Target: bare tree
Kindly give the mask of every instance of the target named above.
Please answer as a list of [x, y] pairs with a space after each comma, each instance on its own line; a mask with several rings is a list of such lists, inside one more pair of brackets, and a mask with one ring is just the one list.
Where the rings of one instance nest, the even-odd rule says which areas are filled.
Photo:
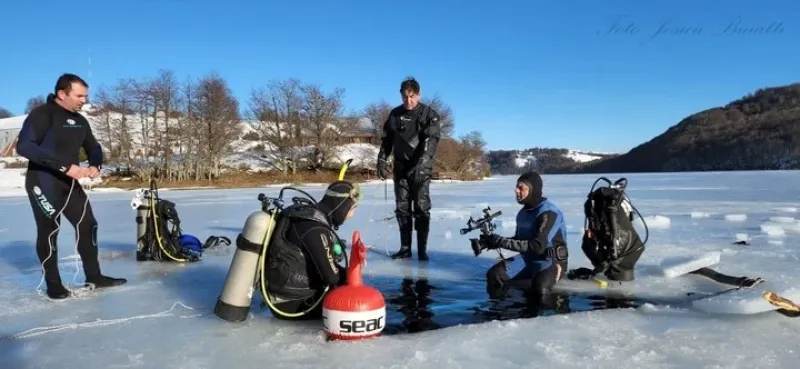
[[10, 111], [4, 108], [0, 107], [0, 119], [2, 119], [11, 117], [15, 116]]
[[124, 162], [131, 170], [135, 169], [133, 160], [140, 146], [134, 141], [133, 130], [134, 125], [132, 123], [129, 115], [133, 112], [135, 80], [129, 79], [125, 79], [119, 79], [109, 92], [110, 96], [110, 108], [115, 112], [117, 117], [112, 125], [111, 140], [117, 144], [120, 160]]
[[196, 138], [200, 143], [200, 156], [204, 161], [207, 170], [206, 174], [209, 180], [219, 176], [222, 158], [231, 151], [231, 145], [238, 137], [241, 131], [239, 109], [239, 104], [233, 95], [225, 80], [216, 73], [212, 73], [201, 79], [196, 90], [196, 98], [191, 110], [196, 120]]
[[44, 96], [40, 95], [39, 96], [31, 97], [26, 103], [26, 107], [24, 113], [24, 114], [28, 114], [34, 109], [39, 106], [44, 105], [46, 104], [46, 100]]
[[300, 87], [303, 94], [303, 104], [301, 117], [303, 130], [309, 137], [313, 146], [311, 153], [307, 156], [310, 169], [316, 170], [321, 168], [333, 157], [334, 149], [339, 145], [343, 144], [342, 138], [354, 132], [355, 124], [351, 119], [344, 119], [342, 115], [344, 107], [343, 103], [344, 89], [336, 88], [329, 93], [325, 93], [318, 84], [305, 84]]
[[480, 132], [472, 131], [458, 139], [446, 137], [441, 140], [436, 157], [436, 166], [438, 170], [444, 171], [457, 172], [459, 176], [472, 175], [480, 175], [488, 171], [488, 164], [485, 158], [485, 143]]
[[368, 104], [363, 110], [363, 116], [370, 120], [375, 136], [376, 141], [380, 139], [382, 129], [384, 124], [388, 118], [393, 107], [387, 102], [383, 100], [382, 100]]
[[175, 176], [172, 160], [172, 153], [176, 151], [174, 146], [180, 133], [177, 128], [171, 126], [171, 118], [178, 109], [178, 103], [180, 87], [174, 72], [167, 70], [160, 70], [158, 76], [154, 79], [150, 81], [149, 92], [153, 101], [154, 109], [153, 113], [156, 135], [158, 138], [158, 150], [163, 153], [163, 164], [164, 173], [167, 178], [171, 178]]
[[443, 137], [450, 137], [454, 131], [455, 121], [452, 110], [441, 98], [438, 94], [436, 94], [430, 97], [422, 97], [421, 102], [433, 108], [439, 114], [440, 118], [439, 122], [440, 122]]
[[98, 126], [94, 129], [94, 133], [97, 139], [107, 153], [108, 157], [108, 161], [117, 161], [119, 158], [119, 151], [114, 148], [113, 131], [112, 115], [114, 107], [111, 94], [106, 86], [100, 85], [95, 93], [94, 106], [97, 110], [92, 115], [100, 118]]
[[249, 115], [258, 122], [256, 128], [261, 139], [265, 143], [266, 155], [272, 166], [285, 173], [291, 168], [292, 172], [296, 172], [296, 166], [292, 164], [297, 162], [298, 156], [300, 117], [300, 113], [303, 106], [303, 99], [300, 81], [295, 78], [282, 81], [271, 81], [263, 88], [256, 88], [251, 91], [249, 106]]
[[187, 78], [181, 87], [179, 102], [179, 109], [184, 113], [177, 119], [177, 131], [179, 132], [178, 143], [178, 149], [180, 168], [178, 175], [178, 180], [188, 179], [190, 175], [194, 174], [196, 179], [199, 175], [199, 161], [194, 159], [199, 143], [196, 139], [197, 135], [192, 129], [197, 126], [197, 121], [193, 110], [196, 105], [197, 95], [197, 82], [192, 80], [192, 78]]

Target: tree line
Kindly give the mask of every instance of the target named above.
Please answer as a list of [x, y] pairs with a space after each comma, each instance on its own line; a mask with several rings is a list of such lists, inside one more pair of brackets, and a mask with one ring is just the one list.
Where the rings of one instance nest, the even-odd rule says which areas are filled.
[[[270, 168], [271, 172], [285, 174], [333, 169], [346, 159], [336, 156], [343, 144], [366, 140], [375, 145], [379, 144], [381, 129], [394, 105], [382, 100], [372, 102], [360, 109], [347, 109], [344, 104], [345, 88], [328, 89], [293, 78], [269, 81], [250, 90], [245, 101], [239, 101], [224, 78], [215, 72], [197, 78], [179, 78], [173, 71], [162, 69], [156, 75], [137, 78], [121, 78], [110, 84], [90, 87], [90, 109], [87, 113], [93, 122], [94, 133], [104, 148], [107, 165], [117, 165], [123, 173], [144, 180], [152, 178], [169, 181], [217, 179], [225, 169], [239, 170], [246, 169], [245, 163], [225, 159], [236, 152], [246, 152], [249, 160], [257, 160]], [[437, 170], [476, 175], [488, 174], [488, 165], [483, 157], [485, 144], [479, 132], [470, 132], [461, 137], [453, 137], [455, 121], [452, 109], [437, 95], [423, 97], [422, 102], [430, 105], [439, 112], [444, 133], [436, 163]], [[26, 106], [26, 113], [46, 102], [44, 95], [30, 98]], [[374, 171], [375, 154], [362, 159], [372, 165], [361, 169]]]

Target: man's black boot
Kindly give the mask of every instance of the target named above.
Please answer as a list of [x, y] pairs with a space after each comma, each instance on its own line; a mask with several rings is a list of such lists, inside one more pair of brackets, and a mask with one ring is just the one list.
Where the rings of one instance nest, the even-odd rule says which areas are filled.
[[117, 286], [125, 284], [127, 280], [123, 278], [114, 278], [106, 276], [101, 275], [86, 277], [86, 286], [90, 287], [92, 284], [94, 289], [102, 288], [111, 287]]
[[51, 248], [37, 248], [37, 253], [44, 270], [44, 278], [46, 286], [46, 291], [47, 295], [50, 299], [57, 300], [65, 299], [71, 296], [71, 292], [63, 286], [58, 267], [58, 251], [54, 246]]
[[394, 259], [403, 259], [410, 258], [412, 257], [411, 246], [407, 245], [401, 245], [400, 250], [391, 256], [393, 260]]
[[418, 260], [423, 261], [428, 261], [429, 259], [427, 252], [427, 245], [429, 230], [417, 230], [417, 240]]
[[52, 280], [48, 279], [44, 282], [46, 282], [47, 293], [48, 297], [54, 300], [59, 300], [67, 298], [71, 296], [71, 292], [65, 288], [61, 282], [60, 278], [56, 280]]
[[430, 225], [430, 218], [426, 216], [422, 216], [415, 219], [416, 232], [417, 240], [418, 260], [423, 261], [428, 261], [429, 259], [427, 252], [427, 247]]
[[403, 259], [412, 257], [411, 247], [412, 231], [412, 222], [406, 222], [401, 225], [400, 228], [401, 247], [399, 251], [391, 256], [393, 260], [394, 259]]

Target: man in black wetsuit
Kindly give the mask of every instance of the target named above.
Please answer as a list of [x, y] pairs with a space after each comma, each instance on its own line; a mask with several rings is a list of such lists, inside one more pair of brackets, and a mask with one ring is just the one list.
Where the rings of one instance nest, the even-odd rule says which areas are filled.
[[281, 319], [320, 319], [322, 311], [322, 301], [327, 291], [342, 285], [346, 280], [346, 270], [336, 262], [344, 259], [344, 241], [339, 238], [336, 231], [346, 220], [353, 216], [361, 197], [360, 191], [357, 185], [344, 181], [337, 181], [330, 185], [316, 207], [312, 205], [295, 205], [288, 207], [281, 212], [276, 220], [276, 225], [267, 252], [266, 288], [273, 306], [268, 306], [275, 317]]
[[[53, 299], [63, 299], [70, 296], [70, 291], [63, 286], [58, 267], [58, 252], [56, 244], [63, 214], [75, 228], [78, 239], [77, 247], [82, 261], [87, 285], [99, 288], [124, 284], [127, 280], [107, 277], [101, 274], [98, 257], [97, 240], [97, 223], [87, 196], [77, 180], [85, 177], [96, 178], [103, 160], [102, 149], [93, 135], [88, 120], [78, 112], [86, 102], [88, 86], [79, 76], [64, 73], [57, 81], [54, 93], [48, 96], [47, 103], [32, 110], [25, 120], [20, 132], [17, 147], [18, 153], [29, 160], [26, 176], [26, 186], [37, 227], [37, 253], [44, 270], [44, 278], [47, 288], [47, 295]], [[79, 167], [79, 152], [82, 147], [88, 155], [89, 168]]]
[[515, 190], [516, 200], [523, 206], [516, 216], [516, 230], [514, 236], [510, 238], [504, 237], [497, 234], [481, 235], [480, 242], [482, 247], [489, 249], [501, 248], [520, 253], [525, 266], [513, 278], [509, 278], [505, 268], [507, 262], [501, 261], [489, 269], [486, 275], [487, 281], [487, 291], [491, 297], [496, 298], [505, 294], [509, 287], [513, 287], [530, 292], [533, 296], [542, 298], [548, 295], [556, 282], [566, 275], [568, 265], [567, 230], [564, 216], [559, 207], [542, 195], [542, 179], [538, 173], [528, 172], [519, 176]]
[[[389, 178], [388, 157], [392, 153], [394, 157], [393, 176], [396, 205], [395, 213], [399, 225], [401, 242], [400, 250], [391, 257], [396, 259], [411, 258], [412, 229], [416, 229], [418, 260], [428, 260], [427, 245], [430, 223], [431, 202], [429, 188], [437, 146], [441, 136], [441, 129], [438, 113], [428, 105], [420, 102], [420, 85], [415, 79], [409, 78], [401, 83], [400, 92], [404, 103], [392, 110], [382, 129], [381, 145], [377, 161], [377, 170], [381, 179]], [[413, 203], [413, 222], [412, 219], [412, 201]]]

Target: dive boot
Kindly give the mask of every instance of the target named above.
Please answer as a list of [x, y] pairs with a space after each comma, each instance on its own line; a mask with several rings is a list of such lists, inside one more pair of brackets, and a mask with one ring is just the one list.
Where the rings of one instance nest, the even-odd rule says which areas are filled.
[[71, 296], [71, 292], [64, 287], [60, 280], [54, 281], [46, 280], [47, 296], [51, 299], [56, 300], [60, 300], [65, 299]]
[[427, 230], [421, 231], [417, 230], [417, 240], [418, 260], [423, 261], [428, 261], [429, 259], [427, 252], [427, 248], [428, 232]]
[[391, 256], [393, 260], [394, 259], [403, 259], [412, 257], [411, 246], [412, 231], [412, 227], [411, 222], [407, 222], [401, 225], [400, 232], [401, 243], [401, 247], [399, 251]]
[[118, 286], [127, 283], [127, 280], [123, 278], [114, 278], [106, 276], [100, 275], [96, 275], [98, 276], [88, 277], [86, 280], [85, 287], [93, 287], [94, 289], [112, 287]]
[[392, 259], [403, 259], [410, 258], [412, 257], [411, 246], [407, 245], [402, 245], [399, 251], [392, 255]]
[[418, 254], [418, 260], [423, 261], [428, 261], [429, 259], [427, 253], [427, 245], [430, 227], [430, 220], [429, 216], [421, 216], [416, 219], [415, 225], [416, 227], [417, 244]]

